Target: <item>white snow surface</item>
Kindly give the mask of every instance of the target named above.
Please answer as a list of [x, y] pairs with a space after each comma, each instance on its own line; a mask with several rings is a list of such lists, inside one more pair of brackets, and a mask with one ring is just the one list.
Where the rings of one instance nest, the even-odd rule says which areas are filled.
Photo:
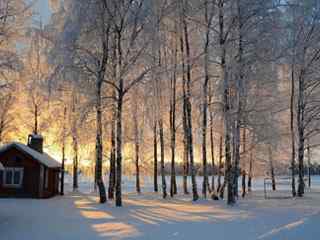
[[1, 147], [0, 149], [0, 153], [4, 152], [13, 147], [17, 148], [19, 150], [24, 152], [29, 155], [36, 160], [42, 164], [50, 168], [59, 168], [61, 167], [61, 163], [60, 163], [51, 157], [46, 153], [40, 153], [24, 144], [17, 142], [12, 142]]
[[[306, 191], [305, 198], [288, 198], [284, 199], [276, 198], [277, 194], [281, 196], [290, 196], [289, 187], [282, 186], [281, 190], [274, 193], [275, 198], [263, 199], [263, 179], [254, 180], [254, 191], [244, 199], [239, 199], [235, 206], [227, 206], [225, 200], [216, 201], [201, 199], [196, 202], [191, 202], [191, 197], [180, 194], [173, 199], [169, 197], [165, 201], [161, 197], [161, 191], [157, 194], [151, 193], [152, 185], [151, 178], [144, 178], [143, 185], [143, 191], [140, 195], [131, 192], [135, 182], [130, 178], [124, 178], [124, 199], [122, 208], [115, 207], [113, 201], [109, 201], [105, 204], [99, 204], [97, 194], [92, 192], [92, 183], [84, 177], [80, 177], [80, 186], [78, 192], [71, 192], [70, 177], [67, 175], [66, 195], [45, 200], [27, 199], [0, 199], [0, 240], [82, 240], [115, 239], [176, 240], [202, 239], [233, 240], [251, 240], [255, 239], [268, 240], [272, 239], [309, 240], [317, 239], [320, 234], [320, 177], [313, 177], [313, 187]], [[198, 177], [198, 187], [200, 188], [202, 179]], [[182, 178], [178, 178], [179, 186]]]

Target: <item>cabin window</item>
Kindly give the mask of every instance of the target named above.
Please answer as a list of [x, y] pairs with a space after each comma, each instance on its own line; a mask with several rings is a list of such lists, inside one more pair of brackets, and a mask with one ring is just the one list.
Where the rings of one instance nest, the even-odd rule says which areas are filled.
[[23, 174], [23, 168], [5, 168], [5, 170], [3, 172], [3, 184], [4, 186], [20, 188], [22, 186]]
[[12, 182], [13, 178], [12, 179], [13, 175], [13, 171], [8, 169], [9, 170], [5, 170], [5, 184], [8, 185], [13, 184], [13, 180]]

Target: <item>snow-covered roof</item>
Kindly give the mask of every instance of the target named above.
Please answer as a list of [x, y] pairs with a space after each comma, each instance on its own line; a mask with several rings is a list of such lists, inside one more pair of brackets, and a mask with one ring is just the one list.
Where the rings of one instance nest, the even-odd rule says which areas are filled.
[[2, 164], [1, 163], [0, 161], [0, 170], [4, 170], [4, 168]]
[[37, 151], [33, 149], [28, 146], [21, 143], [15, 142], [11, 142], [13, 143], [10, 143], [1, 147], [0, 148], [0, 154], [4, 152], [13, 147], [14, 147], [23, 152], [29, 155], [40, 163], [50, 168], [60, 168], [61, 166], [61, 164], [57, 161], [48, 155], [49, 154], [43, 153], [37, 152]]

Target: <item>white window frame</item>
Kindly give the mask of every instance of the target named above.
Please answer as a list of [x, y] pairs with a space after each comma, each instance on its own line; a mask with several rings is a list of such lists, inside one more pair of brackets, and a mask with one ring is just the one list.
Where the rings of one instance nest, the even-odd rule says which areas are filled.
[[[11, 167], [7, 167], [3, 172], [3, 186], [6, 187], [16, 188], [20, 188], [22, 187], [24, 172], [24, 168], [18, 167], [19, 168]], [[14, 184], [14, 173], [16, 172], [20, 172], [20, 180], [18, 184]], [[11, 173], [12, 171], [12, 176], [11, 183], [9, 184], [6, 183], [6, 173], [10, 171]]]

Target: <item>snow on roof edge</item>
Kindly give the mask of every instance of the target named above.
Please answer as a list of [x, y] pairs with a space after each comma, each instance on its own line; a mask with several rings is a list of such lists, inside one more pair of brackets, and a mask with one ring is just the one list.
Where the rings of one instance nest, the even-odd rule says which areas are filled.
[[11, 142], [13, 143], [10, 143], [1, 147], [0, 148], [0, 153], [2, 153], [6, 151], [12, 147], [16, 147], [17, 149], [22, 151], [29, 155], [39, 162], [47, 167], [52, 168], [60, 168], [61, 166], [61, 164], [57, 161], [51, 157], [46, 153], [40, 153], [24, 144], [16, 142]]

